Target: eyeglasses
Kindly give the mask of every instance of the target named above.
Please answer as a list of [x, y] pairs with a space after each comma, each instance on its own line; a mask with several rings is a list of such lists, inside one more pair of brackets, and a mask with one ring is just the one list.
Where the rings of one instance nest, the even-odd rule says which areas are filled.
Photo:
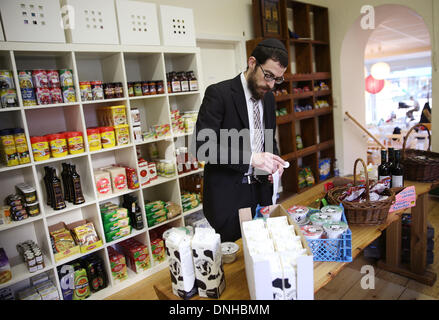
[[268, 73], [263, 69], [261, 64], [258, 64], [258, 65], [261, 69], [264, 75], [265, 80], [269, 82], [274, 81], [275, 81], [276, 84], [280, 84], [284, 82], [284, 78], [283, 76], [279, 77], [275, 77], [270, 73]]

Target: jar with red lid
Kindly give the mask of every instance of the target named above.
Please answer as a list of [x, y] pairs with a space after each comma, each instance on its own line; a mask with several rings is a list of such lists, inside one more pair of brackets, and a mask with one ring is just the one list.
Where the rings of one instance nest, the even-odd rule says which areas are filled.
[[104, 91], [104, 95], [105, 99], [114, 99], [115, 97], [115, 85], [112, 83], [106, 83], [103, 85]]

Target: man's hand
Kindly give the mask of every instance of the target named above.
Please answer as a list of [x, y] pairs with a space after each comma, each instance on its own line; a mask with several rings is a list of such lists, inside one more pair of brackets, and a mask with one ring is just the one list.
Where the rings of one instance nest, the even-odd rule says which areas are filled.
[[284, 166], [286, 163], [283, 159], [276, 155], [269, 153], [266, 152], [262, 153], [257, 153], [253, 154], [252, 158], [252, 162], [251, 164], [254, 168], [265, 171], [269, 174], [272, 174], [279, 170], [279, 172], [280, 176], [283, 172], [284, 168]]

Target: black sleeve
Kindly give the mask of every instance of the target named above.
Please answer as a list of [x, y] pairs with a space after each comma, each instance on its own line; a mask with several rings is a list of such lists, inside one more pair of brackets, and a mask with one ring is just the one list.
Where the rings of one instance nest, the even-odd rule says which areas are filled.
[[[247, 172], [249, 168], [249, 163], [251, 152], [249, 149], [249, 143], [243, 142], [242, 147], [236, 148], [232, 147], [230, 143], [222, 141], [220, 141], [220, 129], [223, 129], [223, 123], [225, 115], [225, 103], [219, 90], [216, 85], [211, 85], [206, 89], [202, 104], [201, 104], [196, 125], [196, 130], [195, 134], [196, 142], [196, 151], [198, 160], [211, 164], [220, 164], [228, 167], [243, 174]], [[216, 149], [214, 154], [210, 154], [213, 150], [205, 148], [205, 143], [207, 143], [209, 138], [207, 140], [201, 139], [203, 136], [202, 132], [204, 129], [208, 129], [215, 134], [216, 140]], [[232, 163], [231, 158], [231, 154], [239, 155], [239, 159], [236, 164]], [[224, 155], [228, 155], [228, 159], [224, 159]]]

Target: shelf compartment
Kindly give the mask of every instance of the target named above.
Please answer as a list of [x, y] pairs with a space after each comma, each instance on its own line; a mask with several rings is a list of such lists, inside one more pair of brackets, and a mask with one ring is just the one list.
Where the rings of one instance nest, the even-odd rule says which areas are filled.
[[312, 53], [312, 47], [310, 43], [299, 43], [295, 42], [295, 43], [290, 44], [291, 73], [312, 73], [312, 65], [311, 61]]
[[282, 181], [282, 186], [283, 190], [282, 194], [289, 193], [287, 194], [292, 194], [297, 193], [298, 189], [297, 180], [298, 182], [297, 161], [294, 159], [289, 159], [287, 160], [290, 164], [289, 168], [285, 169], [281, 179]]
[[[317, 142], [317, 131], [315, 118], [307, 118], [309, 119], [305, 119], [298, 121], [296, 121], [296, 135], [300, 135], [302, 139], [303, 147], [305, 149], [312, 146], [315, 146]], [[300, 151], [302, 150], [298, 150], [298, 152]]]
[[[92, 205], [95, 201], [95, 196], [93, 188], [93, 181], [90, 175], [91, 169], [89, 165], [89, 161], [87, 156], [67, 159], [56, 159], [56, 162], [39, 164], [36, 166], [37, 178], [41, 189], [42, 195], [40, 199], [40, 206], [43, 207], [46, 217], [62, 214], [85, 206]], [[85, 201], [85, 203], [78, 205], [74, 205], [66, 201], [65, 200], [66, 208], [61, 210], [55, 210], [51, 207], [47, 205], [47, 197], [48, 197], [44, 181], [45, 171], [44, 167], [48, 166], [56, 169], [57, 176], [61, 181], [62, 186], [62, 179], [61, 175], [62, 171], [62, 163], [68, 163], [76, 165], [76, 170], [80, 177], [82, 190]], [[63, 195], [65, 195], [65, 191], [63, 188]]]
[[82, 101], [81, 103], [84, 105], [103, 104], [116, 105], [120, 105], [121, 102], [125, 102], [128, 100], [125, 98], [115, 98], [113, 99], [94, 100], [90, 101]]
[[[300, 157], [299, 156], [297, 161], [298, 167], [298, 177], [301, 170], [307, 167], [309, 167], [312, 172], [315, 181], [314, 185], [318, 183], [318, 157], [317, 152], [314, 152], [314, 153]], [[298, 193], [301, 193], [305, 191], [305, 189], [309, 188], [311, 186], [300, 188], [300, 186], [298, 183]]]
[[165, 96], [157, 99], [149, 99], [133, 100], [130, 102], [130, 106], [131, 110], [138, 109], [140, 114], [140, 119], [142, 132], [147, 131], [154, 125], [162, 125], [169, 124], [171, 127], [171, 122], [169, 113], [168, 108], [169, 110], [168, 102]]
[[190, 92], [192, 93], [170, 94], [169, 96], [169, 100], [170, 110], [179, 110], [181, 115], [183, 112], [198, 111], [199, 107], [202, 103], [200, 94], [196, 94], [200, 92]]
[[330, 141], [334, 139], [333, 113], [329, 113], [328, 114], [322, 115], [318, 117], [318, 129], [319, 143]]
[[192, 209], [187, 211], [183, 212], [183, 216], [185, 217], [192, 214], [193, 213], [203, 210], [203, 205], [201, 204], [195, 208]]
[[162, 53], [124, 53], [125, 68], [128, 82], [160, 81], [163, 81], [165, 87], [166, 85], [166, 76], [164, 70], [164, 59]]
[[[0, 284], [0, 288], [5, 287], [24, 280], [44, 271], [49, 270], [52, 266], [50, 255], [52, 249], [50, 244], [48, 242], [48, 238], [46, 238], [45, 225], [43, 220], [35, 220], [31, 223], [24, 224], [12, 229], [3, 230], [0, 234], [0, 242], [6, 253], [10, 262], [12, 269], [12, 279], [8, 282], [4, 284]], [[31, 240], [35, 242], [41, 250], [44, 257], [45, 268], [34, 273], [29, 272], [17, 250], [16, 245], [28, 240]]]
[[[123, 59], [123, 54], [119, 52], [75, 52], [75, 55], [79, 81], [93, 81], [97, 80], [102, 81], [105, 83], [119, 82], [123, 84], [125, 83], [125, 79]], [[127, 96], [127, 93], [124, 89], [124, 95]]]
[[178, 178], [181, 178], [195, 174], [202, 173], [204, 172], [204, 168], [200, 168], [200, 169], [195, 170], [185, 173], [178, 175]]
[[[194, 71], [195, 75], [197, 79], [199, 78], [197, 62], [196, 53], [164, 53], [164, 58], [166, 74], [173, 71], [177, 72], [182, 71], [186, 72], [190, 71]], [[170, 94], [172, 92], [167, 92]]]
[[277, 140], [279, 147], [279, 151], [281, 155], [285, 155], [290, 153], [295, 152], [295, 143], [292, 142], [295, 141], [295, 134], [293, 138], [294, 133], [293, 122], [288, 122], [290, 123], [280, 124], [277, 127], [277, 134], [279, 137], [283, 137], [281, 140], [277, 139]]

